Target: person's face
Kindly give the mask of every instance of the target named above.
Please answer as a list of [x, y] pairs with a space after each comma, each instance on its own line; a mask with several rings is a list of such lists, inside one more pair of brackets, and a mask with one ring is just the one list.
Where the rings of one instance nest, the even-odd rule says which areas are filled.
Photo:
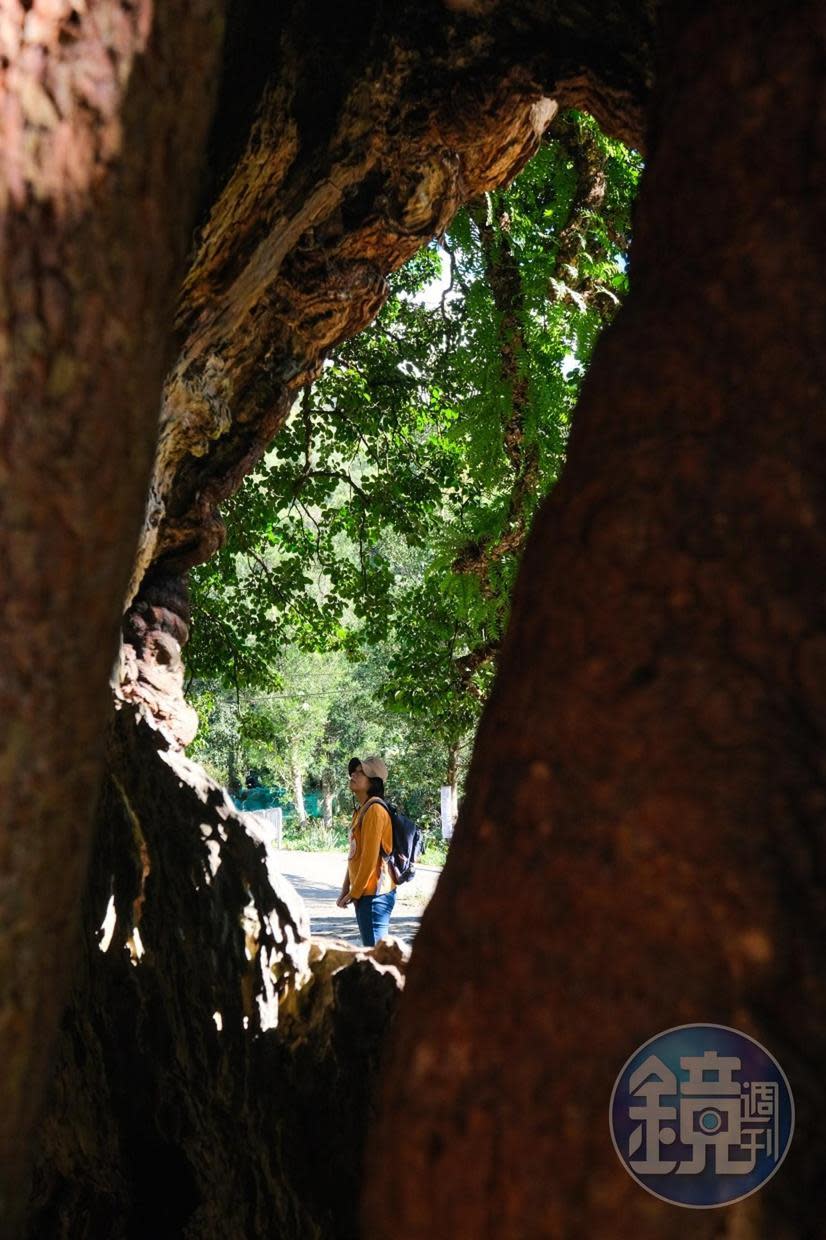
[[354, 795], [360, 800], [366, 799], [369, 789], [369, 779], [363, 771], [360, 765], [354, 769], [349, 779], [350, 788]]

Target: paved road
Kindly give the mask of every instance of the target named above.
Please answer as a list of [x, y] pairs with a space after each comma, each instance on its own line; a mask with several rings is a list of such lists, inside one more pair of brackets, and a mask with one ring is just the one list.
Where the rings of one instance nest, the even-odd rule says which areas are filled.
[[[346, 858], [343, 852], [304, 852], [284, 850], [277, 854], [281, 872], [292, 882], [307, 904], [314, 937], [335, 938], [357, 944], [361, 942], [352, 905], [342, 910], [335, 905], [346, 868]], [[390, 933], [410, 943], [418, 928], [421, 916], [435, 888], [442, 869], [432, 866], [418, 866], [415, 880], [399, 888], [395, 908], [390, 924]]]

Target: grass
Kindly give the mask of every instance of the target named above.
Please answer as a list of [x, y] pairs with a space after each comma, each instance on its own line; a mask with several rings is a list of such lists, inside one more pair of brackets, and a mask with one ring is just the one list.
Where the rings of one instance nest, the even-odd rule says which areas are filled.
[[338, 851], [348, 851], [349, 824], [341, 820], [334, 820], [331, 828], [326, 828], [321, 820], [312, 819], [302, 828], [296, 819], [289, 819], [284, 822], [282, 840], [284, 849], [313, 852]]
[[[334, 818], [332, 828], [326, 828], [321, 820], [311, 818], [303, 829], [295, 818], [284, 820], [282, 841], [284, 850], [315, 852], [347, 851], [349, 843], [349, 820], [342, 818]], [[426, 844], [425, 851], [421, 859], [422, 864], [441, 866], [445, 862], [449, 843], [431, 831], [426, 834]]]

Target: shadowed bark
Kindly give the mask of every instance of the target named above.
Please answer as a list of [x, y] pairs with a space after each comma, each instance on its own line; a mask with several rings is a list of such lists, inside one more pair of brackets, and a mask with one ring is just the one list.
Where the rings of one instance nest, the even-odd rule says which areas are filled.
[[30, 1240], [193, 1236], [221, 1240], [356, 1234], [357, 1194], [372, 1082], [402, 981], [406, 952], [387, 943], [368, 951], [311, 945], [303, 902], [280, 874], [250, 815], [238, 815], [221, 788], [172, 746], [144, 708], [125, 705], [117, 712], [109, 737], [107, 773], [97, 814], [95, 846], [83, 911], [83, 947], [72, 1000], [65, 1015], [46, 1121], [41, 1129], [29, 1225]]
[[[497, 684], [478, 737], [465, 806], [445, 872], [417, 941], [373, 1150], [406, 1146], [409, 1170], [392, 1203], [374, 1182], [365, 1184], [365, 1234], [383, 1237], [723, 1237], [798, 1238], [824, 1235], [818, 1191], [826, 1149], [823, 1119], [826, 998], [823, 987], [826, 641], [820, 565], [826, 556], [825, 428], [816, 406], [826, 378], [819, 334], [826, 315], [817, 236], [826, 211], [822, 128], [824, 20], [818, 5], [681, 6], [671, 19], [634, 242], [631, 297], [597, 351], [580, 403], [563, 478], [537, 520], [524, 561]], [[609, 1141], [608, 1106], [614, 1078], [633, 1049], [658, 1031], [693, 1020], [735, 1025], [766, 1043], [781, 1059], [798, 1102], [798, 1127], [789, 1161], [759, 1195], [723, 1211], [676, 1210], [643, 1192], [623, 1170]]]
[[0, 1215], [4, 1235], [11, 1235], [26, 1194], [26, 1170], [33, 1123], [40, 1107], [52, 1042], [70, 978], [93, 803], [99, 781], [110, 672], [156, 437], [158, 392], [169, 357], [170, 313], [191, 225], [200, 164], [211, 108], [223, 7], [215, 0], [177, 0], [161, 5], [103, 0], [91, 5], [5, 1], [0, 6], [0, 368], [0, 516], [4, 533], [0, 546], [0, 796], [4, 805], [0, 848], [0, 1055], [4, 1076], [0, 1117]]

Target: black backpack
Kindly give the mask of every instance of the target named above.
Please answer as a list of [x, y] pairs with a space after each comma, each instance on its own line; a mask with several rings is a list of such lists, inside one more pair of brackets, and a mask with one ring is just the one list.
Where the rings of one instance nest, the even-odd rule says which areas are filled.
[[408, 817], [403, 814], [393, 805], [375, 796], [363, 807], [375, 800], [386, 809], [391, 819], [393, 847], [390, 853], [382, 853], [382, 857], [386, 860], [391, 877], [397, 886], [414, 878], [416, 865], [423, 851], [423, 833], [419, 826]]

